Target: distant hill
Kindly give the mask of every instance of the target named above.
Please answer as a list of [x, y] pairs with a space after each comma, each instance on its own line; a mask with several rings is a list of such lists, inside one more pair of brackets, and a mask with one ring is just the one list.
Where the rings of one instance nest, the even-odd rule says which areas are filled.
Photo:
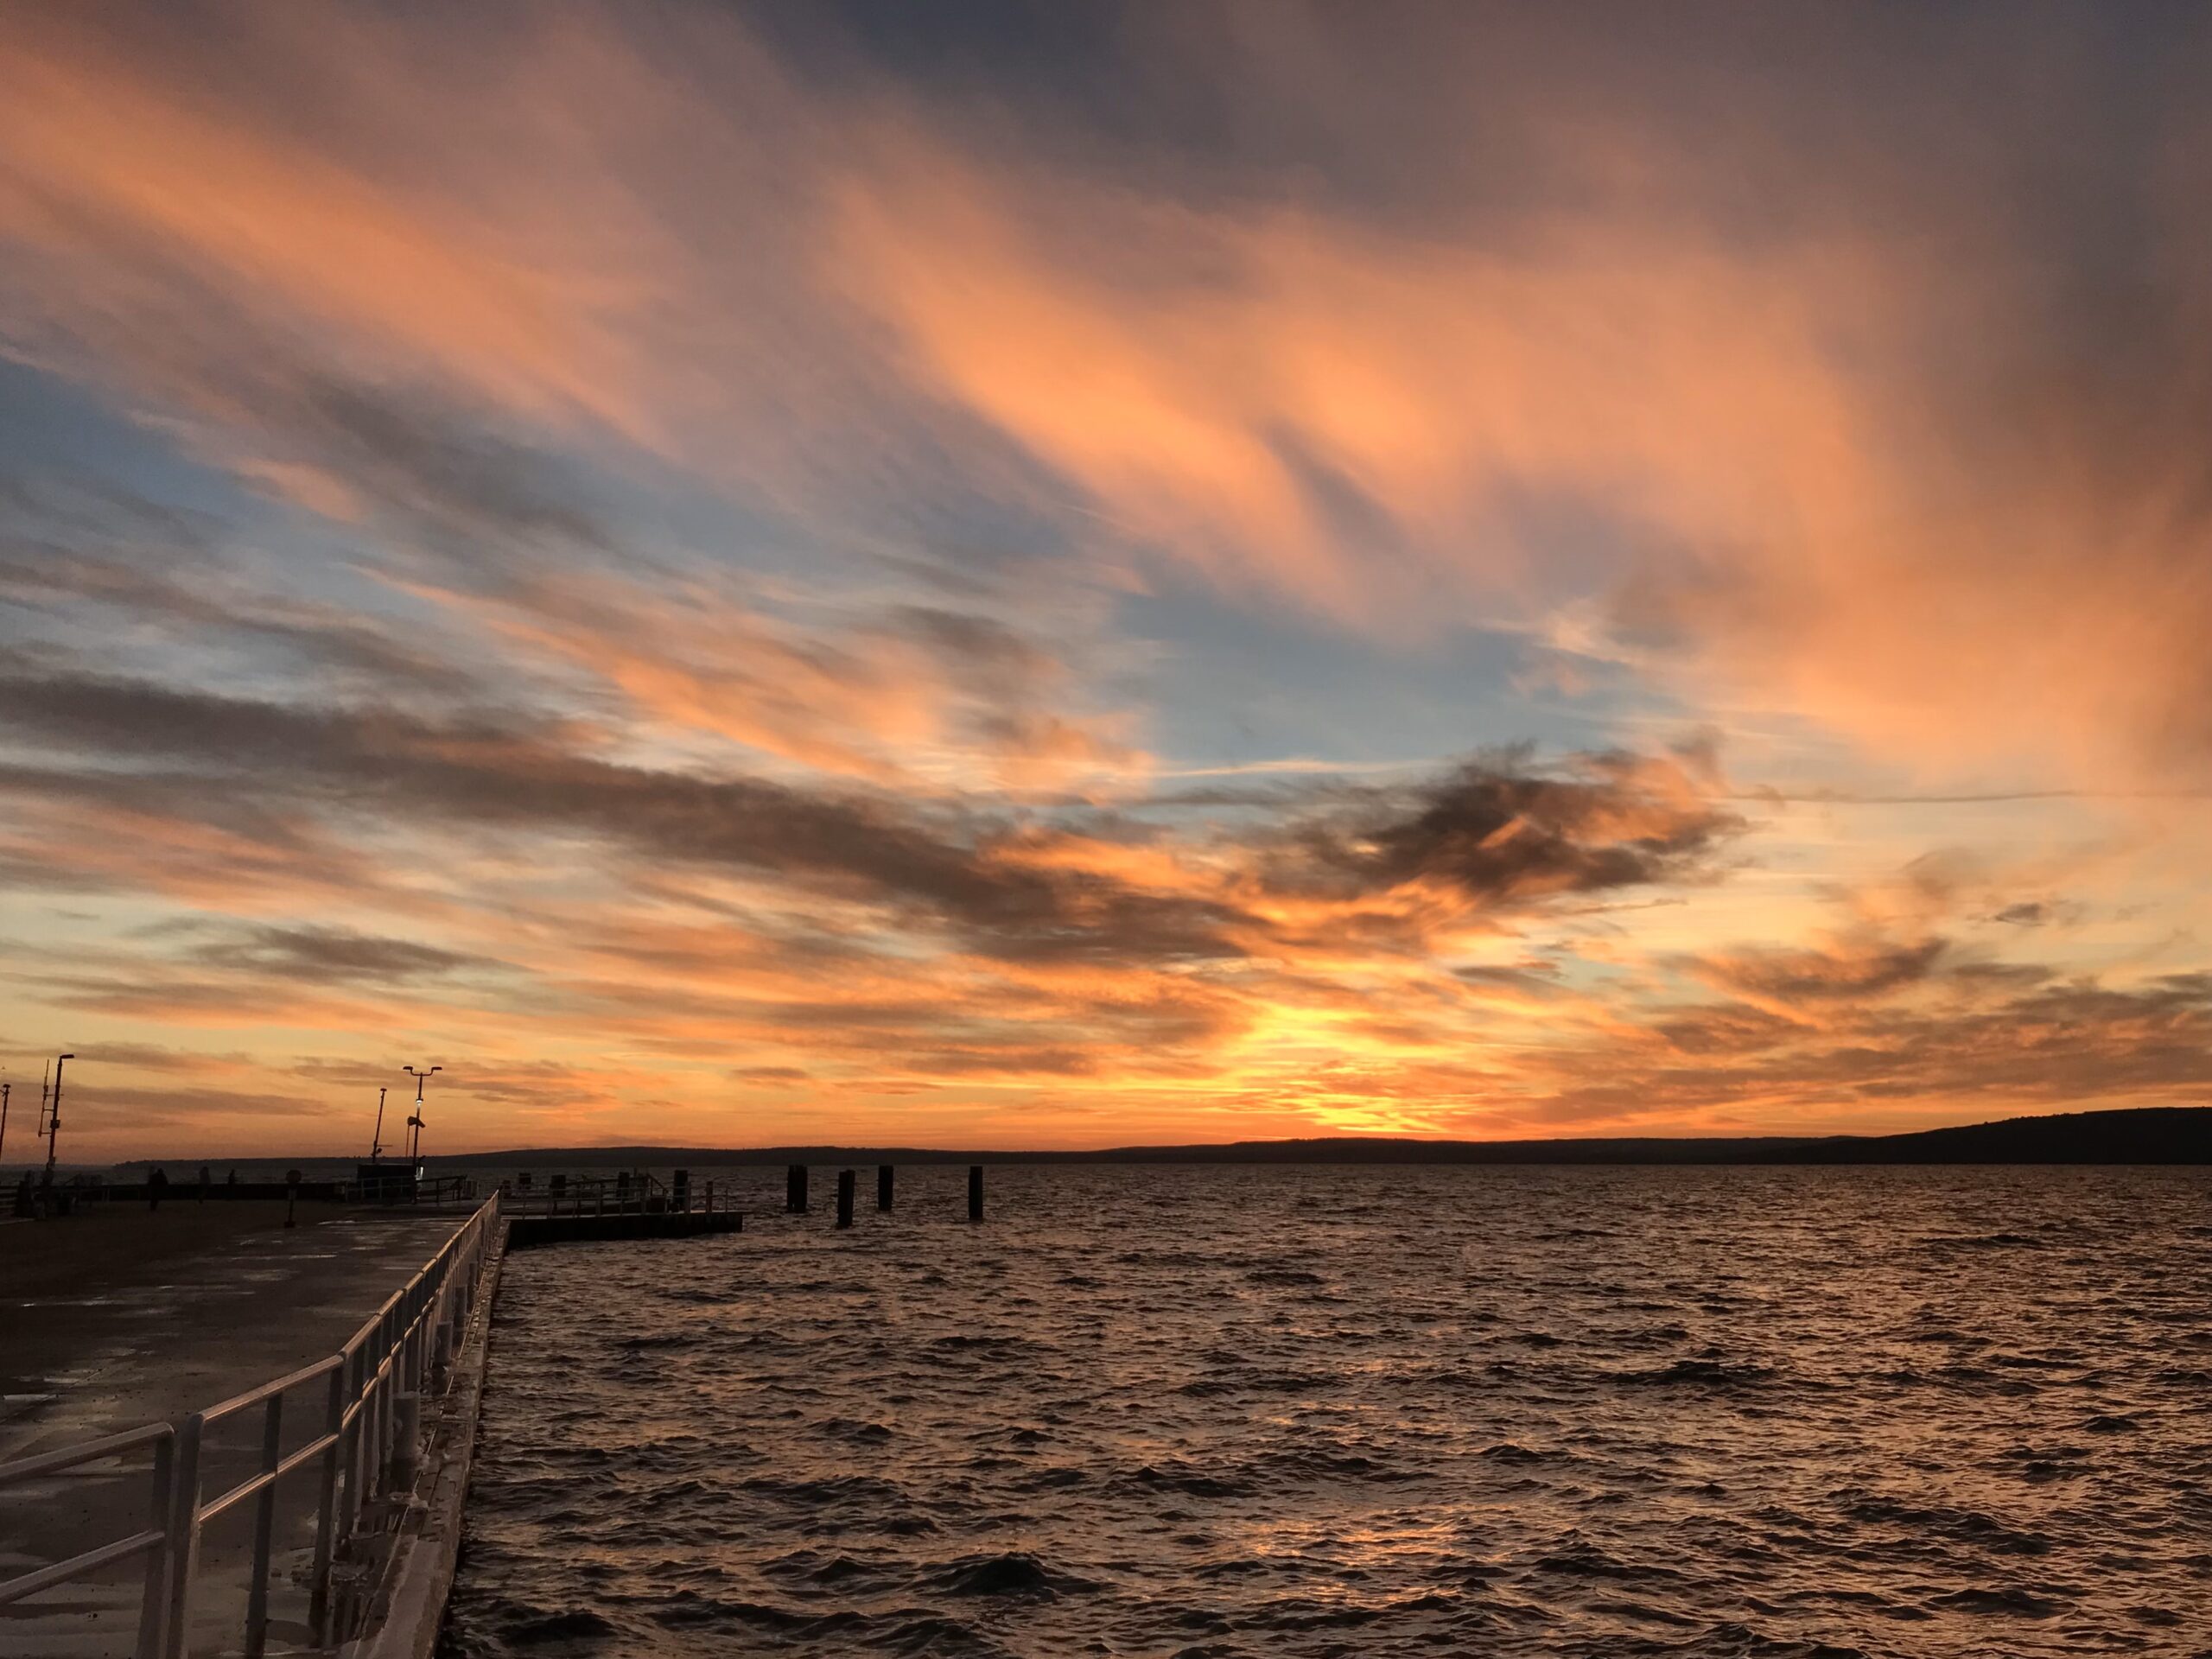
[[1763, 1162], [1855, 1164], [1886, 1163], [2131, 1164], [2212, 1164], [2212, 1108], [2151, 1108], [2022, 1117], [1974, 1125], [1879, 1137], [1834, 1137], [1799, 1142], [1747, 1160]]
[[899, 1164], [1419, 1164], [1510, 1165], [2212, 1164], [2212, 1108], [2148, 1108], [2023, 1117], [1967, 1126], [1882, 1136], [1558, 1139], [1480, 1141], [1361, 1136], [1135, 1147], [1084, 1151], [815, 1146], [723, 1148], [646, 1146], [501, 1150], [435, 1159], [437, 1166], [631, 1166], [895, 1163]]

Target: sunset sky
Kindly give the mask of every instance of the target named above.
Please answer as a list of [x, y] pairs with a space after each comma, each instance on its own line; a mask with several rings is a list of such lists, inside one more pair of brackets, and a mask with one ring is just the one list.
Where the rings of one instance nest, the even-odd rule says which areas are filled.
[[64, 1159], [365, 1151], [378, 1087], [435, 1062], [425, 1150], [638, 1141], [1067, 1147], [1362, 1131], [1457, 1136], [1888, 1130], [2074, 1107], [2212, 1101], [2212, 13], [2142, 6], [844, 5], [18, 4], [0, 9], [0, 1056], [16, 1091], [4, 1158], [26, 1160], [43, 1057], [72, 1049]]

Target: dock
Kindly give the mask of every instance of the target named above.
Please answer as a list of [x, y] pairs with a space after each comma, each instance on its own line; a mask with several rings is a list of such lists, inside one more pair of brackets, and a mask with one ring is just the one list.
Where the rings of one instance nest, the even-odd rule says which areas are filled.
[[727, 1210], [712, 1212], [696, 1211], [628, 1212], [513, 1216], [508, 1222], [508, 1249], [521, 1249], [561, 1243], [647, 1239], [678, 1239], [741, 1232], [744, 1212]]
[[[0, 1376], [0, 1651], [85, 1656], [129, 1649], [143, 1659], [185, 1659], [188, 1653], [321, 1652], [357, 1659], [429, 1659], [458, 1554], [500, 1262], [507, 1250], [567, 1243], [738, 1235], [746, 1218], [680, 1171], [667, 1183], [642, 1170], [476, 1196], [468, 1181], [410, 1185], [410, 1203], [372, 1202], [359, 1185], [287, 1184], [282, 1202], [257, 1192], [169, 1189], [157, 1211], [146, 1187], [84, 1189], [65, 1213], [0, 1224], [0, 1306], [10, 1332]], [[839, 1225], [850, 1225], [855, 1177], [840, 1179]], [[970, 1218], [980, 1218], [980, 1169], [970, 1181]], [[880, 1172], [879, 1205], [890, 1207], [891, 1178]]]
[[442, 1449], [470, 1444], [488, 1311], [499, 1228], [496, 1199], [457, 1214], [245, 1200], [170, 1201], [161, 1211], [113, 1202], [78, 1205], [69, 1215], [0, 1225], [0, 1305], [7, 1314], [6, 1419], [0, 1425], [0, 1651], [67, 1656], [130, 1650], [147, 1659], [181, 1659], [188, 1652], [330, 1647], [358, 1630], [401, 1563], [402, 1522], [423, 1514], [412, 1494], [444, 1477], [454, 1517], [443, 1540], [457, 1544], [460, 1471]]

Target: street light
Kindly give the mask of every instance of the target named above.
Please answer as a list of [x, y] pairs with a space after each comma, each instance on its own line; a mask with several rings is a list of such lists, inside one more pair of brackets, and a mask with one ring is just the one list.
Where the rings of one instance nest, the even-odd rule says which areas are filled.
[[413, 1146], [410, 1159], [410, 1175], [420, 1168], [420, 1146], [421, 1132], [424, 1125], [422, 1115], [423, 1086], [428, 1077], [441, 1071], [442, 1066], [434, 1065], [424, 1071], [419, 1071], [410, 1065], [403, 1066], [403, 1070], [416, 1079], [417, 1090], [415, 1111], [407, 1120], [407, 1123], [413, 1130]]

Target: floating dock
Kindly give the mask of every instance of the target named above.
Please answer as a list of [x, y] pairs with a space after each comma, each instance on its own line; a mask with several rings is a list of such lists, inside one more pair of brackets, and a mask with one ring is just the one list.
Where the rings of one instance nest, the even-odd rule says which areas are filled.
[[744, 1220], [743, 1211], [725, 1210], [714, 1211], [633, 1211], [601, 1214], [514, 1215], [508, 1219], [507, 1249], [514, 1250], [561, 1243], [654, 1239], [675, 1239], [741, 1232]]

